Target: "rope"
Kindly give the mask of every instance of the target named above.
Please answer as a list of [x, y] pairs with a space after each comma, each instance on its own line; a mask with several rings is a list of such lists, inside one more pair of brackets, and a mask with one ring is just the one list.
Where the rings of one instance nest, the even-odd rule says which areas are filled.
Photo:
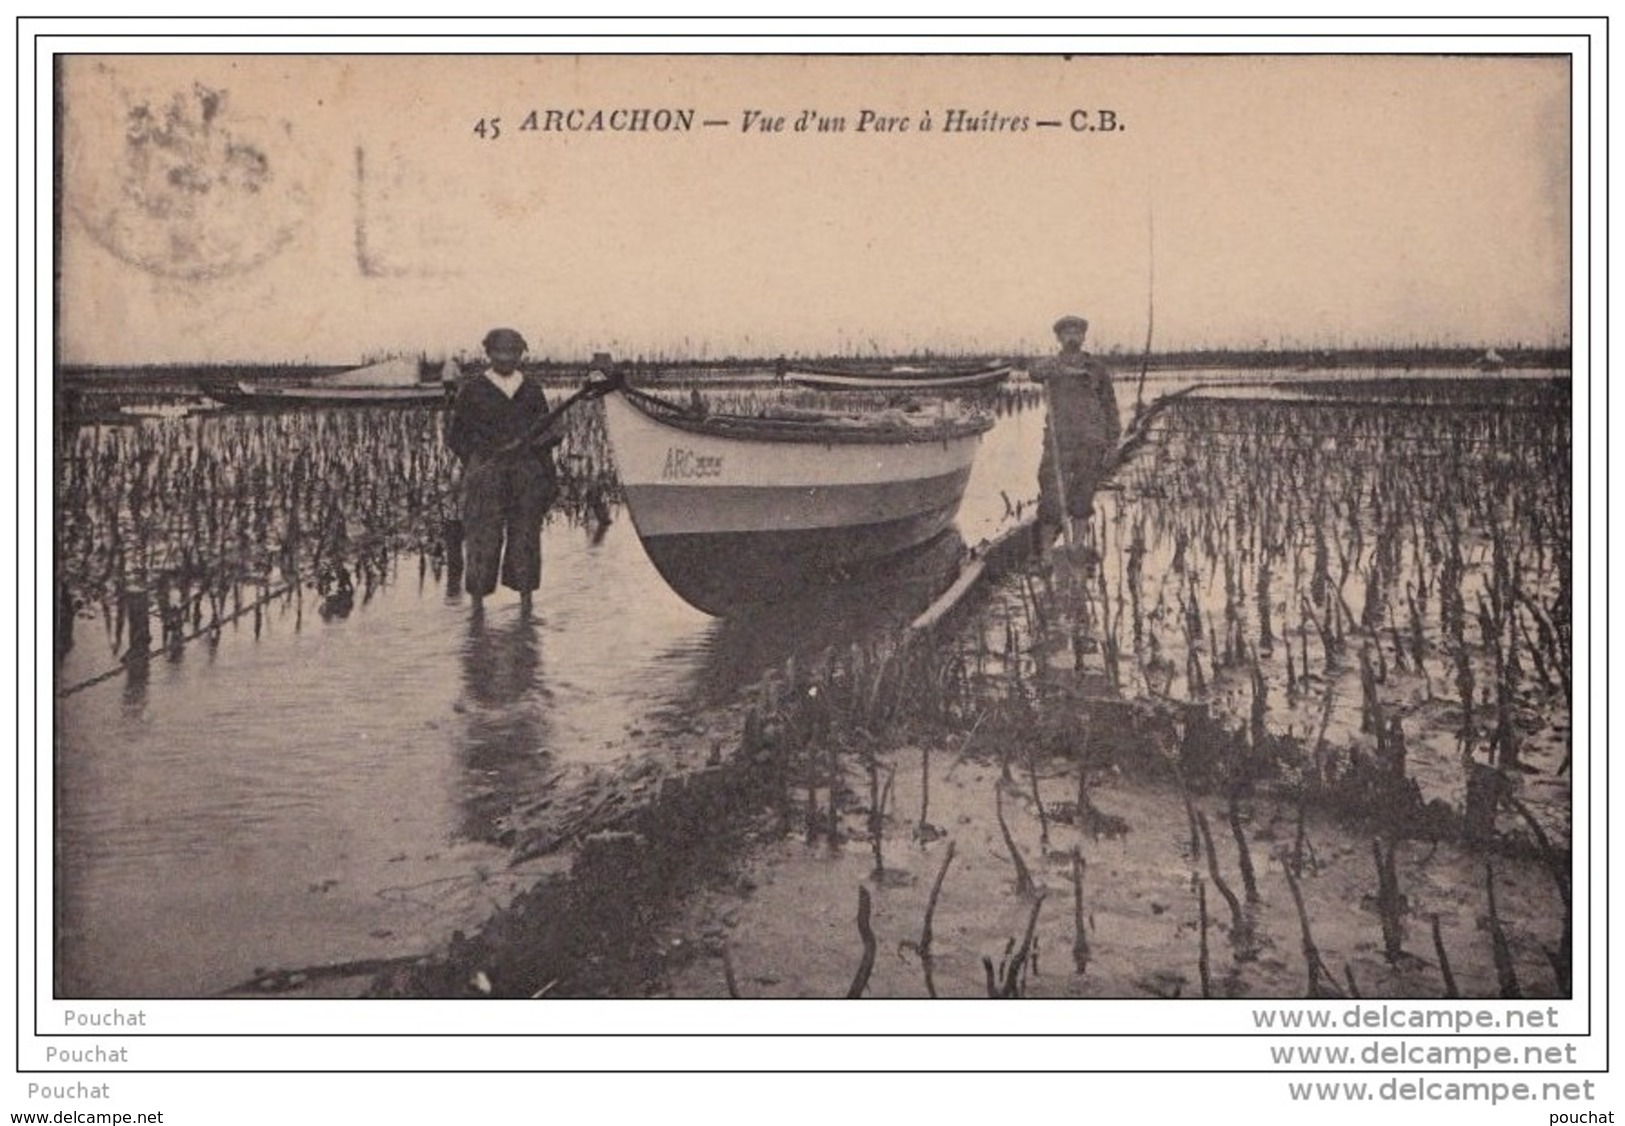
[[[184, 645], [212, 633], [252, 612], [301, 589], [318, 578], [317, 574], [301, 576], [296, 573], [295, 578], [271, 590], [224, 617], [217, 615], [207, 623], [176, 639], [170, 639], [139, 654], [127, 654], [119, 664], [93, 676], [56, 691], [56, 698], [63, 699], [112, 679], [128, 671], [130, 667], [148, 662], [163, 656], [170, 645]], [[371, 533], [350, 545], [353, 554], [358, 554], [387, 541], [396, 532], [392, 529]], [[457, 486], [449, 486], [434, 497], [431, 507], [442, 506], [456, 492]]]
[[[180, 638], [178, 643], [183, 645], [214, 631], [273, 601], [301, 587], [305, 579], [283, 585], [224, 617], [216, 617], [209, 623]], [[142, 653], [127, 655], [119, 665], [56, 692], [56, 698], [62, 699], [109, 680], [128, 671], [131, 666], [140, 665], [162, 656], [165, 651], [165, 646], [157, 646]]]
[[[56, 691], [55, 698], [64, 699], [126, 673], [130, 667], [157, 659], [175, 644], [183, 645], [210, 634], [252, 612], [301, 589], [319, 577], [314, 573], [303, 576], [297, 576], [224, 617], [216, 615], [209, 622], [178, 638], [170, 638], [140, 654], [127, 654], [119, 664], [93, 676]], [[396, 533], [396, 529], [386, 529], [367, 535], [349, 545], [353, 557], [385, 542]], [[459, 489], [459, 485], [449, 485], [431, 499], [428, 509], [443, 509]], [[558, 414], [577, 400], [572, 400], [558, 407]]]
[[685, 405], [652, 395], [623, 382], [618, 389], [628, 399], [657, 413], [677, 415], [696, 421], [703, 419], [706, 415]]

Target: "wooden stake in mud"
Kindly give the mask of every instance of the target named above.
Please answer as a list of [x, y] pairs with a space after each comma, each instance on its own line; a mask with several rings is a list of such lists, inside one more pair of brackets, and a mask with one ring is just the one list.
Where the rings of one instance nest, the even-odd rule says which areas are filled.
[[847, 994], [848, 999], [860, 998], [867, 987], [876, 959], [877, 942], [871, 924], [871, 900], [868, 890], [860, 884], [858, 901], [857, 924], [863, 951], [858, 969]]
[[1306, 776], [1300, 785], [1297, 797], [1296, 822], [1294, 841], [1290, 862], [1295, 875], [1302, 875], [1307, 845], [1306, 824], [1308, 793], [1308, 780]]
[[1496, 834], [1496, 816], [1499, 805], [1511, 788], [1506, 775], [1499, 768], [1468, 759], [1465, 765], [1467, 779], [1462, 834], [1467, 843], [1480, 846], [1488, 846], [1494, 842]]
[[918, 943], [906, 941], [900, 944], [899, 950], [912, 948], [920, 958], [928, 994], [934, 1000], [937, 996], [934, 983], [934, 964], [932, 952], [934, 915], [947, 872], [955, 856], [955, 842], [950, 841], [929, 897]]
[[1025, 970], [1034, 950], [1037, 917], [1043, 901], [1043, 895], [1039, 893], [1033, 904], [1020, 946], [1015, 946], [1014, 939], [1007, 943], [1005, 955], [996, 974], [990, 957], [983, 956], [983, 962], [989, 998], [1016, 998], [1024, 995]]
[[996, 817], [1002, 836], [1016, 869], [1017, 877], [1017, 895], [1024, 897], [1030, 897], [1038, 893], [1029, 871], [1009, 829], [1002, 810], [1002, 787], [995, 782], [995, 795]]
[[723, 965], [726, 989], [730, 998], [735, 999], [740, 998], [735, 969], [732, 958], [730, 946], [725, 936], [722, 943], [721, 954]]
[[1045, 896], [1040, 892], [1035, 899], [1028, 920], [1023, 939], [1009, 968], [1006, 981], [1006, 996], [1021, 996], [1024, 992], [1024, 980], [1029, 961], [1036, 971], [1036, 922]]
[[[1187, 817], [1189, 833], [1189, 854], [1193, 861], [1199, 863], [1203, 853], [1196, 813], [1189, 789], [1182, 769], [1176, 760], [1173, 765], [1174, 774], [1179, 785]], [[1080, 784], [1080, 806], [1082, 796], [1085, 796]]]
[[1049, 848], [1048, 820], [1039, 787], [1036, 756], [1030, 741], [1027, 747], [1027, 762], [1030, 785], [1040, 825], [1041, 835], [1040, 844], [1041, 852], [1047, 853]]
[[146, 660], [152, 648], [150, 614], [150, 597], [146, 590], [126, 590], [123, 595], [122, 608], [129, 632], [129, 646], [123, 659], [127, 663]]
[[839, 741], [830, 736], [827, 740], [828, 748], [828, 778], [829, 794], [827, 814], [827, 824], [828, 844], [831, 849], [839, 848], [840, 841], [840, 819], [838, 798], [842, 783], [842, 771]]
[[1246, 899], [1249, 904], [1256, 904], [1261, 902], [1247, 840], [1241, 823], [1237, 797], [1233, 792], [1229, 798], [1227, 810], [1227, 819], [1238, 848], [1239, 863]]
[[1143, 394], [1148, 369], [1154, 329], [1154, 212], [1148, 209], [1148, 290], [1147, 331], [1141, 361], [1134, 411], [1134, 415], [1137, 420], [1142, 414], [1144, 406]]
[[1495, 875], [1492, 862], [1486, 861], [1486, 888], [1488, 903], [1488, 918], [1492, 941], [1492, 950], [1500, 987], [1500, 995], [1507, 999], [1520, 999], [1522, 995], [1513, 960], [1510, 944], [1507, 938], [1498, 913], [1495, 892]]
[[1573, 915], [1572, 894], [1568, 869], [1543, 828], [1524, 802], [1510, 795], [1507, 800], [1528, 825], [1538, 844], [1542, 857], [1551, 874], [1564, 904], [1563, 932], [1558, 950], [1545, 949], [1557, 977], [1560, 990], [1567, 994], [1572, 984]]
[[1230, 908], [1232, 919], [1232, 940], [1238, 948], [1237, 959], [1241, 960], [1249, 956], [1251, 945], [1251, 929], [1239, 900], [1219, 872], [1215, 848], [1205, 812], [1199, 810], [1196, 815], [1208, 860], [1210, 877]]
[[1433, 914], [1431, 921], [1432, 937], [1445, 987], [1444, 998], [1449, 999], [1456, 999], [1460, 996], [1442, 936], [1439, 914]]
[[920, 813], [916, 835], [920, 839], [925, 839], [928, 831], [928, 816], [930, 785], [930, 740], [922, 740], [921, 797]]
[[1205, 883], [1200, 876], [1195, 876], [1198, 897], [1199, 919], [1199, 949], [1198, 966], [1203, 998], [1212, 998], [1212, 987], [1209, 944], [1208, 939], [1209, 919], [1206, 900]]
[[1086, 922], [1083, 904], [1083, 878], [1085, 867], [1085, 862], [1078, 847], [1074, 846], [1071, 853], [1072, 880], [1074, 893], [1074, 932], [1073, 955], [1076, 972], [1081, 976], [1086, 973], [1090, 955], [1090, 949], [1086, 933]]
[[1330, 972], [1323, 960], [1313, 939], [1309, 921], [1298, 883], [1288, 864], [1282, 864], [1300, 923], [1302, 946], [1307, 965], [1308, 981], [1306, 996], [1312, 998], [1327, 996], [1341, 996], [1334, 983]]
[[806, 840], [809, 845], [816, 841], [820, 827], [820, 813], [817, 800], [817, 795], [820, 779], [816, 750], [809, 742], [802, 742], [803, 760], [806, 770], [806, 801], [805, 818]]
[[1378, 878], [1377, 905], [1382, 924], [1385, 956], [1390, 964], [1397, 964], [1402, 954], [1403, 929], [1402, 912], [1403, 898], [1399, 890], [1395, 861], [1397, 842], [1384, 851], [1380, 839], [1373, 838], [1372, 847]]
[[883, 857], [883, 801], [880, 790], [878, 757], [872, 741], [866, 740], [866, 753], [869, 778], [870, 800], [870, 809], [868, 823], [874, 862], [872, 877], [879, 879], [884, 872]]

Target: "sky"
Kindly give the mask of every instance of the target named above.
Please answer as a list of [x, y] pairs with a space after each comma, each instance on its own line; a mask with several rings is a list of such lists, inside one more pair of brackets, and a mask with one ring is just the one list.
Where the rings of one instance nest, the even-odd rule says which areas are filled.
[[[1570, 334], [1570, 67], [1565, 57], [1425, 56], [455, 56], [82, 56], [66, 58], [61, 78], [60, 355], [65, 363], [280, 361], [356, 362], [383, 354], [472, 352], [489, 326], [519, 327], [537, 357], [698, 357], [1048, 350], [1051, 321], [1066, 311], [1088, 316], [1095, 350], [1139, 352], [1153, 315], [1153, 347], [1566, 343]], [[558, 124], [626, 123], [635, 108], [693, 115], [689, 129], [543, 129], [551, 109]], [[817, 130], [816, 119], [844, 118], [844, 130]]]

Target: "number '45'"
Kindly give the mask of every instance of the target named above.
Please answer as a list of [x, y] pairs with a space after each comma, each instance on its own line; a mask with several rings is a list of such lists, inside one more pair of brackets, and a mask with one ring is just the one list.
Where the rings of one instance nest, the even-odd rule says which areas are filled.
[[496, 117], [479, 119], [473, 129], [474, 133], [484, 139], [495, 140], [500, 136], [500, 118]]

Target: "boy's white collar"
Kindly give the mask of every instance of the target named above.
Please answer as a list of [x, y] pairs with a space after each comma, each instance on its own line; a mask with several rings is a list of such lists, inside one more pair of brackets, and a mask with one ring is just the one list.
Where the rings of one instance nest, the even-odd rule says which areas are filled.
[[523, 373], [517, 369], [505, 376], [499, 374], [493, 369], [488, 368], [485, 373], [487, 378], [505, 394], [511, 400], [517, 393], [523, 381]]

